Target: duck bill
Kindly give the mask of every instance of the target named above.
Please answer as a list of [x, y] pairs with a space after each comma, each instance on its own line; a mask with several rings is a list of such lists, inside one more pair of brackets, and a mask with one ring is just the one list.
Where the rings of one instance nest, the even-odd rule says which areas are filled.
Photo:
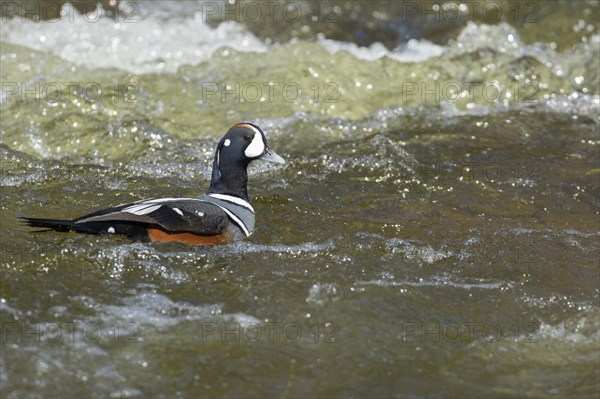
[[260, 159], [269, 162], [280, 164], [285, 164], [285, 160], [280, 156], [274, 152], [271, 148], [267, 147], [265, 151], [259, 158]]

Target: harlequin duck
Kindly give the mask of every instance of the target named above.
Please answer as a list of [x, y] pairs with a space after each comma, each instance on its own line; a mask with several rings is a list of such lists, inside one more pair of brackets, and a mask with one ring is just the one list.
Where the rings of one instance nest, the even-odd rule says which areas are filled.
[[196, 198], [171, 198], [149, 199], [100, 210], [73, 220], [67, 220], [23, 217], [22, 220], [32, 227], [41, 227], [59, 231], [72, 231], [91, 234], [121, 234], [138, 241], [181, 242], [191, 244], [207, 245], [224, 243], [248, 237], [255, 228], [255, 212], [250, 202], [247, 192], [247, 166], [253, 161], [259, 159], [270, 162], [284, 164], [285, 160], [270, 149], [264, 133], [257, 125], [250, 123], [238, 123], [227, 132], [217, 146], [213, 164], [211, 182], [208, 193]]

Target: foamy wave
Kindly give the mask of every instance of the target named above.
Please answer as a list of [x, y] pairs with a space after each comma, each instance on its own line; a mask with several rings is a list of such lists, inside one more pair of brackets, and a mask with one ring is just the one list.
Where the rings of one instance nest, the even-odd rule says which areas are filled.
[[143, 292], [123, 299], [123, 305], [99, 305], [98, 309], [103, 321], [114, 319], [115, 322], [124, 321], [133, 321], [142, 325], [149, 325], [159, 328], [163, 328], [179, 324], [185, 321], [202, 321], [217, 318], [234, 321], [242, 325], [260, 322], [256, 317], [243, 313], [228, 314], [224, 312], [223, 305], [218, 304], [204, 305], [195, 305], [183, 302], [176, 302], [163, 295], [152, 292]]
[[354, 284], [359, 285], [373, 285], [385, 287], [389, 286], [406, 287], [448, 287], [464, 289], [468, 290], [473, 289], [497, 289], [512, 288], [515, 283], [513, 282], [475, 282], [471, 283], [451, 281], [444, 279], [439, 279], [420, 279], [417, 281], [403, 281], [379, 279], [367, 281], [359, 281]]
[[325, 38], [323, 35], [319, 35], [317, 42], [327, 49], [330, 53], [334, 54], [340, 51], [346, 51], [358, 58], [363, 60], [372, 61], [385, 57], [401, 62], [420, 62], [431, 58], [440, 56], [445, 50], [445, 47], [436, 45], [426, 40], [421, 40], [411, 39], [404, 45], [392, 51], [388, 50], [383, 44], [377, 42], [368, 47], [360, 47], [353, 43], [342, 42]]
[[131, 18], [132, 22], [122, 17], [117, 22], [99, 12], [83, 15], [79, 14], [74, 7], [67, 3], [63, 6], [61, 19], [37, 22], [17, 18], [9, 19], [3, 23], [0, 29], [3, 41], [29, 47], [40, 51], [49, 52], [77, 65], [92, 68], [119, 68], [137, 74], [157, 72], [175, 72], [181, 65], [194, 65], [209, 60], [216, 50], [223, 47], [230, 47], [237, 51], [266, 52], [266, 45], [242, 26], [233, 22], [224, 22], [214, 29], [205, 23], [203, 15], [199, 11], [191, 17], [164, 19], [157, 13], [142, 13]]
[[573, 342], [584, 342], [589, 340], [596, 341], [600, 340], [599, 329], [599, 320], [597, 314], [591, 314], [583, 312], [580, 316], [570, 318], [557, 324], [549, 324], [542, 322], [537, 331], [530, 337], [535, 340], [555, 340]]

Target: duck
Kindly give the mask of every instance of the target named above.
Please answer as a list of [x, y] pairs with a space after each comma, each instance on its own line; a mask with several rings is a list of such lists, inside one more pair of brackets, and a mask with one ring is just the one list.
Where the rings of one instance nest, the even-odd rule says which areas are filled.
[[270, 148], [263, 130], [255, 124], [247, 122], [236, 123], [229, 129], [217, 145], [212, 166], [211, 181], [207, 193], [195, 198], [156, 198], [127, 203], [99, 210], [74, 219], [58, 219], [23, 217], [19, 218], [29, 227], [44, 228], [35, 232], [55, 231], [62, 232], [73, 232], [98, 235], [117, 234], [125, 236], [134, 241], [151, 242], [176, 242], [197, 245], [211, 245], [227, 243], [243, 239], [250, 236], [255, 228], [255, 211], [248, 196], [247, 189], [248, 180], [247, 167], [253, 161], [260, 160], [278, 164], [285, 164], [285, 160]]

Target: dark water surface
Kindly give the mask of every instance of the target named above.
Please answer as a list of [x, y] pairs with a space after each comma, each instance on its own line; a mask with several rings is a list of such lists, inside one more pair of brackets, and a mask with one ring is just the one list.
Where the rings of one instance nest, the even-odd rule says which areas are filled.
[[[205, 2], [125, 3], [93, 23], [65, 5], [62, 20], [36, 22], [13, 15], [3, 19], [0, 60], [2, 84], [0, 161], [2, 165], [0, 297], [1, 324], [0, 393], [1, 397], [595, 397], [600, 394], [599, 64], [598, 1], [574, 2], [480, 2], [504, 10], [502, 19], [490, 20], [477, 13], [456, 23], [419, 18], [428, 3], [414, 2], [416, 17], [396, 2], [339, 2], [329, 23], [303, 15], [291, 21], [275, 17], [271, 24], [249, 23], [247, 13], [221, 24]], [[272, 147], [289, 161], [286, 165], [253, 164], [249, 192], [257, 213], [257, 230], [247, 241], [202, 249], [186, 245], [131, 243], [126, 238], [54, 233], [34, 234], [16, 221], [17, 216], [74, 217], [98, 208], [150, 197], [197, 196], [206, 191], [215, 144], [232, 124], [252, 120], [264, 129]], [[534, 19], [513, 18], [518, 6]], [[303, 11], [322, 3], [295, 2]], [[122, 20], [139, 10], [135, 24]]]

